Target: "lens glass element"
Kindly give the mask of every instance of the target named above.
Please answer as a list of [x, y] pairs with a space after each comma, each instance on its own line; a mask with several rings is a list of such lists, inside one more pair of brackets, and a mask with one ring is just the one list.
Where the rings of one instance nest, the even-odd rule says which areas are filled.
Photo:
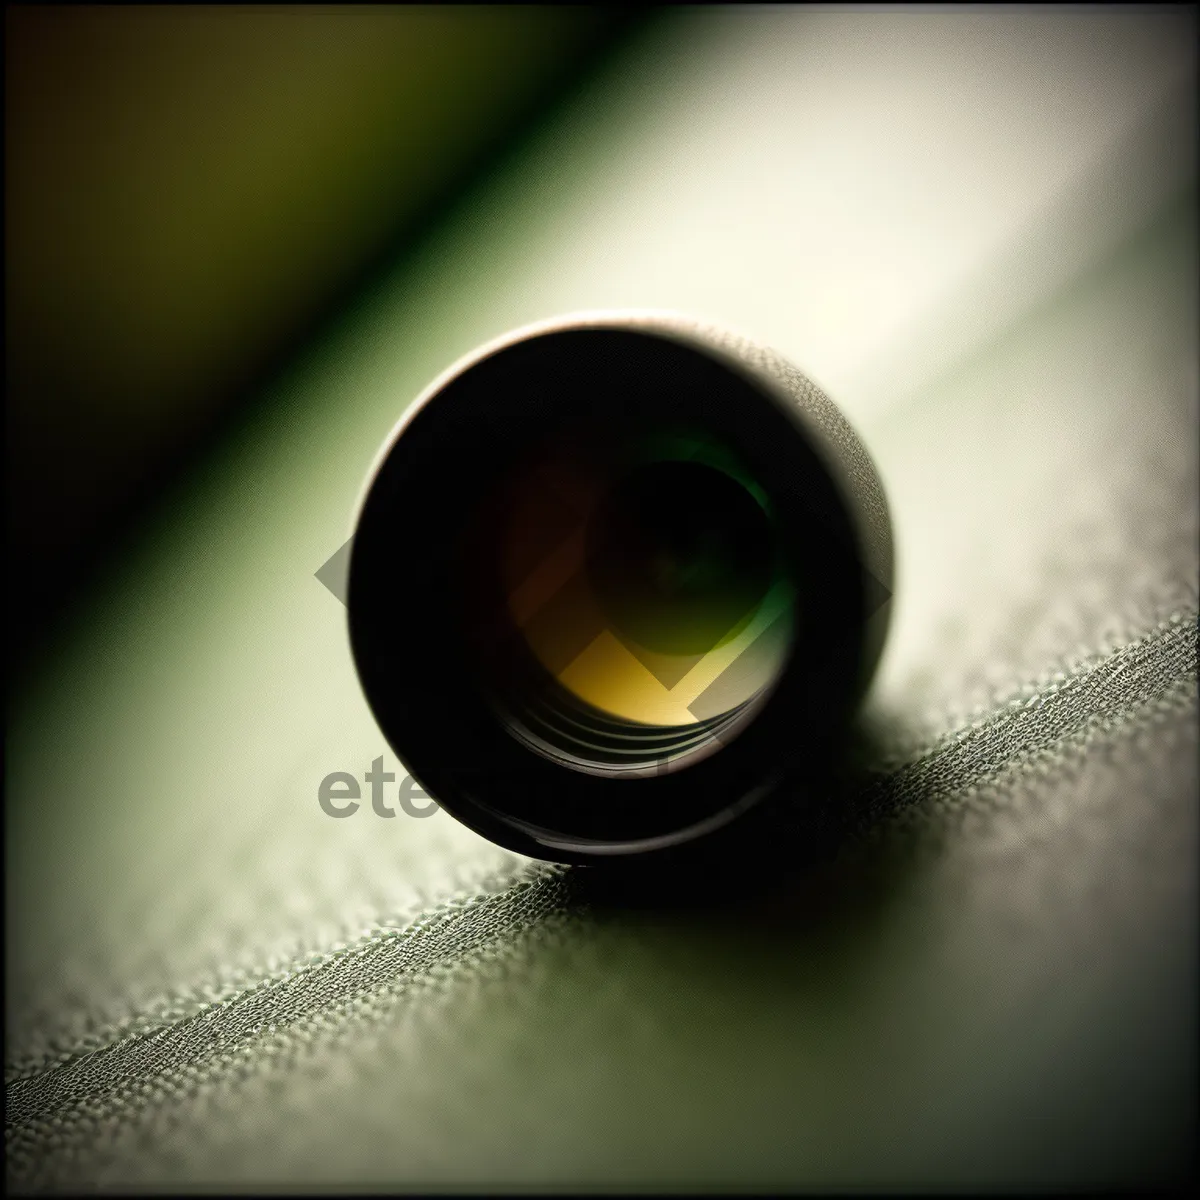
[[558, 434], [529, 454], [484, 501], [462, 557], [470, 636], [490, 700], [511, 733], [538, 752], [579, 770], [602, 774], [673, 770], [714, 752], [738, 733], [769, 692], [787, 658], [796, 631], [796, 592], [784, 569], [778, 527], [768, 498], [733, 449], [698, 428], [642, 428], [617, 434], [597, 428]]

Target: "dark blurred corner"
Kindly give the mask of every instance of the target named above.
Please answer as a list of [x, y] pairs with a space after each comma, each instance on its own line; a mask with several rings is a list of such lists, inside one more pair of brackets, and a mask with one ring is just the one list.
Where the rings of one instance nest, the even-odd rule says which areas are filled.
[[5, 19], [6, 425], [9, 666], [26, 667], [57, 620], [165, 486], [211, 445], [266, 381], [346, 300], [431, 223], [448, 203], [534, 127], [638, 22], [624, 11], [571, 7], [134, 7], [8, 6]]

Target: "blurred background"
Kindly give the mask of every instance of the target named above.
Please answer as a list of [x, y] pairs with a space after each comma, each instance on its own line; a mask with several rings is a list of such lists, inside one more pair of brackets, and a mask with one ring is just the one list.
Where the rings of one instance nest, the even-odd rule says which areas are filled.
[[6, 7], [6, 474], [10, 579], [8, 649], [21, 666], [62, 611], [176, 476], [230, 429], [279, 367], [450, 205], [551, 110], [645, 15], [580, 6], [102, 6], [13, 5]]
[[[10, 681], [5, 753], [6, 1164], [11, 1187], [479, 1187], [1145, 1187], [1194, 1172], [1198, 920], [1196, 627], [1200, 592], [1200, 382], [1195, 9], [1191, 6], [678, 6], [641, 13], [573, 7], [170, 6], [6, 8], [6, 423]], [[383, 438], [432, 377], [492, 336], [571, 310], [627, 306], [684, 310], [774, 346], [831, 394], [865, 440], [886, 486], [898, 550], [891, 633], [862, 721], [872, 734], [870, 825], [829, 864], [805, 859], [743, 891], [734, 862], [665, 908], [608, 904], [580, 877], [507, 854], [449, 818], [330, 820], [316, 802], [325, 775], [383, 767], [403, 778], [366, 706], [349, 656], [343, 607], [313, 575], [346, 541], [364, 477]]]

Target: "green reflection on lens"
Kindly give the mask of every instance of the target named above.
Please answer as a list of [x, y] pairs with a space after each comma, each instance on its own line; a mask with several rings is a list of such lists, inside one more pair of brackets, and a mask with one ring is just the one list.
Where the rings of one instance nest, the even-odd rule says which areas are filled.
[[767, 514], [741, 484], [721, 470], [699, 461], [673, 461], [639, 464], [615, 482], [590, 519], [587, 536], [588, 576], [617, 634], [657, 653], [680, 656], [703, 655], [727, 640], [737, 626], [764, 598], [773, 575], [773, 538]]

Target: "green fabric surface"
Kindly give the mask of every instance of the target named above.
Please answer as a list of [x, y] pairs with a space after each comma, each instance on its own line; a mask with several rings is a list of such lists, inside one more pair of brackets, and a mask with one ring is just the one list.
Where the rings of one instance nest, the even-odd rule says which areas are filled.
[[[1178, 1178], [1190, 1155], [1195, 1059], [1198, 528], [1194, 50], [1187, 13], [835, 13], [713, 9], [658, 28], [485, 189], [467, 198], [401, 274], [354, 310], [278, 384], [276, 403], [170, 505], [10, 715], [7, 762], [7, 1144], [9, 1186], [773, 1186], [1115, 1183]], [[447, 816], [329, 819], [316, 801], [325, 774], [397, 765], [367, 711], [350, 662], [342, 608], [312, 574], [337, 548], [376, 445], [426, 382], [485, 337], [556, 311], [624, 305], [681, 309], [771, 343], [822, 384], [863, 435], [888, 489], [898, 556], [892, 634], [862, 722], [871, 748], [858, 828], [833, 861], [782, 872], [761, 895], [730, 873], [691, 883], [689, 895], [622, 905], [593, 874], [537, 865], [487, 844]]]

